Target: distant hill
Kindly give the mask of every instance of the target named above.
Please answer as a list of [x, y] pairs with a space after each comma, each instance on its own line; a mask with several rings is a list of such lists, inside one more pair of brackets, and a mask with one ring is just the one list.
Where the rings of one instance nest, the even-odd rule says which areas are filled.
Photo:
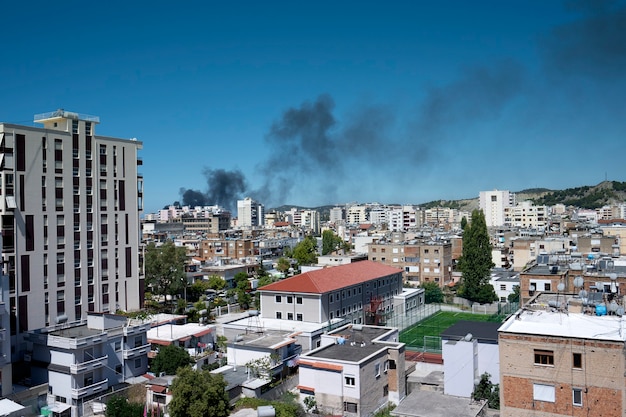
[[[584, 186], [562, 190], [552, 190], [545, 188], [531, 188], [515, 192], [517, 202], [529, 200], [538, 205], [551, 206], [557, 204], [561, 204], [589, 209], [595, 209], [607, 205], [626, 202], [626, 182], [612, 181], [605, 181], [593, 186]], [[450, 200], [436, 200], [417, 205], [423, 209], [438, 207], [448, 207], [462, 210], [471, 211], [479, 207], [479, 198], [470, 199]], [[284, 205], [271, 210], [284, 211], [295, 207], [301, 209], [314, 209], [320, 211], [323, 217], [336, 205], [328, 205], [310, 208], [294, 205]]]

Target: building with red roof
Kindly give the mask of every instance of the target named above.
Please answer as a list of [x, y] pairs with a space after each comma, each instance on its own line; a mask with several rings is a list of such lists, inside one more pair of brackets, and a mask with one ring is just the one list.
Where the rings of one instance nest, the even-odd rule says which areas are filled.
[[322, 323], [338, 318], [346, 319], [354, 323], [366, 323], [364, 311], [372, 310], [371, 305], [375, 304], [372, 314], [389, 312], [393, 307], [393, 297], [402, 293], [402, 270], [397, 268], [370, 261], [357, 262], [308, 272], [267, 285], [258, 289], [260, 293], [262, 318]]

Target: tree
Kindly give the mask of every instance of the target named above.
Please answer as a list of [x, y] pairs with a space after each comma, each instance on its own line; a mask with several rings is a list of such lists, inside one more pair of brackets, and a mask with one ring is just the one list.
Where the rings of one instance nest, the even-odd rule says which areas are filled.
[[205, 370], [196, 371], [189, 368], [181, 368], [177, 374], [171, 385], [172, 399], [168, 406], [169, 412], [171, 417], [227, 417], [230, 413], [229, 400], [225, 389], [226, 384], [221, 374], [212, 374]]
[[237, 299], [237, 301], [242, 308], [247, 309], [252, 301], [249, 292], [251, 288], [247, 273], [243, 272], [240, 272], [234, 275], [235, 288], [235, 292]]
[[[184, 349], [180, 347], [172, 345], [159, 347], [159, 351], [154, 359], [150, 369], [156, 374], [164, 372], [168, 375], [175, 375], [178, 368], [187, 367], [191, 364], [191, 359], [188, 352]], [[162, 326], [163, 332], [167, 332], [169, 326]]]
[[467, 225], [468, 224], [467, 219], [464, 215], [461, 220], [460, 226], [462, 230], [466, 230], [465, 229]]
[[[144, 403], [138, 403], [130, 402], [125, 398], [118, 395], [114, 395], [110, 398], [109, 398], [106, 404], [105, 417], [138, 417], [142, 415], [144, 408]], [[144, 392], [145, 395], [145, 389]]]
[[196, 280], [188, 289], [187, 294], [188, 300], [195, 302], [199, 300], [202, 295], [205, 295], [206, 290], [210, 288], [208, 282], [204, 280]]
[[519, 301], [520, 297], [520, 287], [519, 285], [515, 285], [513, 288], [513, 293], [509, 294], [507, 298], [510, 303], [514, 303]]
[[286, 258], [282, 257], [278, 259], [276, 268], [279, 272], [283, 273], [284, 276], [286, 276], [291, 266], [291, 265], [290, 261]]
[[317, 244], [316, 239], [311, 235], [307, 235], [304, 240], [298, 243], [295, 247], [293, 251], [293, 258], [296, 259], [299, 265], [306, 265], [313, 264], [317, 262]]
[[484, 303], [490, 303], [498, 299], [493, 288], [489, 282], [491, 268], [494, 266], [491, 256], [492, 247], [490, 241], [485, 220], [484, 213], [480, 210], [473, 210], [471, 221], [466, 227], [463, 233], [463, 248], [461, 257], [458, 266], [462, 273], [462, 280], [459, 295], [473, 302]]
[[152, 242], [146, 247], [145, 256], [145, 275], [147, 285], [151, 288], [153, 293], [162, 296], [179, 294], [185, 288], [187, 284], [185, 269], [185, 264], [187, 260], [186, 251], [184, 247], [176, 247], [172, 241], [169, 241], [158, 247]]
[[436, 303], [442, 303], [444, 298], [444, 294], [439, 286], [436, 282], [425, 282], [419, 286], [425, 290], [425, 304]]
[[327, 255], [343, 247], [343, 240], [336, 234], [331, 230], [325, 230], [322, 234], [322, 255]]
[[226, 281], [221, 277], [217, 275], [210, 275], [208, 279], [208, 288], [210, 288], [219, 291], [224, 289], [226, 285]]
[[472, 398], [475, 400], [487, 400], [488, 406], [494, 409], [500, 409], [499, 396], [499, 384], [493, 384], [490, 380], [491, 375], [486, 372], [481, 375], [480, 382], [476, 385], [472, 394]]

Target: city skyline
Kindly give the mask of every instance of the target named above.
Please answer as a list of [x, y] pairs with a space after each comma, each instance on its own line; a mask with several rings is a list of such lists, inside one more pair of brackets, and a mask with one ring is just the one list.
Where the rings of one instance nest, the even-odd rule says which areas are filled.
[[625, 2], [456, 2], [399, 2], [383, 7], [377, 2], [236, 4], [192, 2], [176, 8], [165, 2], [152, 2], [150, 8], [129, 2], [95, 6], [71, 1], [62, 5], [42, 3], [36, 6], [14, 3], [4, 7], [9, 16], [3, 35], [3, 50], [10, 61], [0, 69], [0, 90], [5, 100], [0, 116], [2, 123], [31, 124], [33, 114], [61, 109], [100, 116], [97, 135], [136, 138], [143, 142], [144, 212], [153, 212], [184, 197], [180, 189], [191, 190], [211, 203], [234, 207], [237, 199], [249, 196], [270, 207], [286, 204], [313, 207], [349, 201], [371, 201], [417, 204], [430, 201], [476, 198], [479, 191], [497, 189], [516, 191], [531, 188], [561, 189], [626, 178], [621, 164], [608, 164], [603, 152], [619, 154], [626, 151], [623, 122], [626, 111], [621, 103], [626, 87], [626, 51], [621, 38], [626, 29]]

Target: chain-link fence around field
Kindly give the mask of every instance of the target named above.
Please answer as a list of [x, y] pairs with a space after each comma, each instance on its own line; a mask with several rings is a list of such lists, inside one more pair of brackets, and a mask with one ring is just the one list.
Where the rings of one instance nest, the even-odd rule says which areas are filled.
[[507, 303], [495, 304], [486, 308], [477, 308], [470, 311], [450, 311], [442, 305], [434, 304], [427, 305], [412, 314], [403, 317], [398, 315], [388, 318], [387, 324], [398, 327], [400, 331], [400, 341], [406, 343], [407, 349], [425, 352], [441, 353], [441, 334], [452, 325], [461, 320], [472, 321], [496, 321], [500, 322], [518, 309], [518, 303]]
[[406, 311], [402, 311], [399, 309], [395, 309], [386, 316], [386, 325], [392, 327], [397, 327], [400, 332], [431, 316], [441, 310], [441, 304], [428, 304]]

